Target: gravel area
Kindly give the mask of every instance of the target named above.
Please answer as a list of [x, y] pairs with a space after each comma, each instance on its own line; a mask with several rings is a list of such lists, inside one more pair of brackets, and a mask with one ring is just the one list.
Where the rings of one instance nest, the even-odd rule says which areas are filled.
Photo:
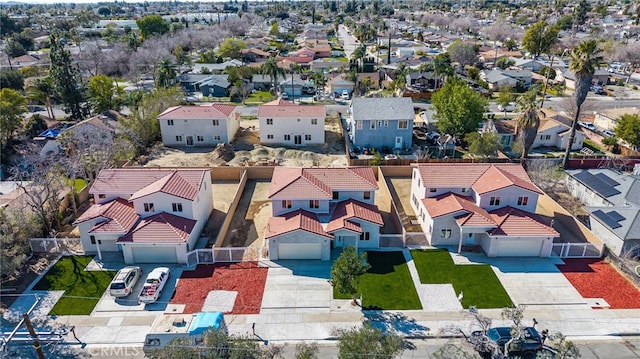
[[459, 311], [463, 310], [461, 303], [458, 299], [453, 287], [451, 284], [419, 284], [416, 289], [423, 305], [423, 311], [432, 312], [444, 312]]
[[225, 313], [231, 312], [233, 310], [238, 292], [236, 291], [214, 290], [215, 291], [210, 291], [205, 300], [202, 307], [202, 311], [208, 312], [211, 311], [217, 311]]

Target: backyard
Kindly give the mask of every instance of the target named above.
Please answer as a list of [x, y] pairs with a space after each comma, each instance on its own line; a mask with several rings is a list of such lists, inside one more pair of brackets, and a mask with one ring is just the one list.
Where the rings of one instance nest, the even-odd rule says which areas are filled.
[[116, 272], [112, 271], [93, 270], [89, 271], [85, 270], [87, 266], [92, 260], [94, 256], [65, 256], [60, 259], [44, 276], [34, 287], [33, 290], [52, 291], [65, 291], [63, 295], [48, 314], [52, 315], [89, 315], [92, 311], [108, 287]]
[[[405, 260], [403, 253], [399, 251], [391, 252], [381, 252], [367, 251], [368, 263], [372, 266], [367, 272], [359, 278], [358, 292], [357, 297], [361, 294], [363, 299], [362, 308], [368, 310], [401, 310], [422, 309], [420, 301]], [[350, 295], [337, 292], [334, 286], [334, 298], [339, 299], [350, 299]]]
[[461, 304], [465, 309], [473, 306], [477, 308], [499, 308], [512, 307], [513, 303], [492, 269], [489, 265], [481, 264], [455, 265], [448, 251], [437, 249], [431, 250], [412, 250], [411, 254], [413, 258], [420, 278], [420, 282], [424, 284], [452, 284], [456, 293], [463, 293]]

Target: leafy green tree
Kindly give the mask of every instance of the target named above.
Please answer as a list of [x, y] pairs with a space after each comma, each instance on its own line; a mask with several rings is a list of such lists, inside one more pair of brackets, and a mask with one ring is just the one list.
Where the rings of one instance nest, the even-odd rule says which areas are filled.
[[577, 127], [578, 120], [580, 116], [581, 108], [585, 100], [590, 87], [595, 70], [603, 60], [601, 55], [601, 51], [598, 47], [598, 42], [594, 39], [589, 39], [580, 43], [571, 50], [570, 57], [570, 70], [575, 73], [575, 88], [574, 97], [576, 105], [576, 109], [566, 149], [562, 167], [567, 168], [571, 150], [575, 138], [575, 134]]
[[166, 34], [169, 30], [169, 24], [159, 15], [148, 15], [135, 21], [140, 31], [140, 34], [143, 39], [146, 39], [153, 35], [162, 35]]
[[496, 61], [496, 66], [503, 70], [515, 65], [515, 61], [511, 59], [506, 57], [502, 57]]
[[217, 56], [214, 50], [207, 50], [200, 53], [198, 58], [196, 62], [199, 63], [217, 63]]
[[562, 30], [568, 30], [572, 28], [574, 20], [573, 19], [571, 15], [564, 15], [566, 16], [561, 16], [556, 22], [556, 26], [557, 26]]
[[539, 74], [551, 80], [555, 79], [556, 75], [556, 70], [549, 66], [544, 66], [540, 69]]
[[275, 91], [276, 85], [276, 81], [280, 78], [284, 78], [285, 74], [285, 70], [278, 66], [276, 58], [272, 56], [261, 66], [260, 73], [266, 76], [270, 76], [272, 83], [272, 87]]
[[53, 31], [50, 35], [51, 42], [50, 53], [49, 52], [50, 62], [49, 73], [56, 96], [64, 106], [66, 111], [71, 113], [71, 118], [78, 120], [84, 119], [88, 113], [85, 101], [85, 87], [83, 83], [78, 69], [71, 57], [71, 53], [64, 46], [64, 42], [60, 35], [57, 31]]
[[453, 75], [454, 70], [451, 64], [451, 58], [447, 52], [436, 55], [433, 61], [433, 70], [435, 77], [436, 75], [436, 80], [434, 85], [434, 89], [438, 88], [444, 77]]
[[614, 130], [616, 136], [635, 148], [640, 147], [640, 115], [636, 114], [624, 114], [618, 119], [617, 124]]
[[384, 333], [367, 322], [360, 327], [356, 327], [348, 329], [337, 330], [338, 344], [338, 359], [345, 359], [374, 358], [389, 359], [394, 358], [404, 351], [404, 343], [402, 338], [394, 332]]
[[9, 88], [17, 90], [22, 91], [24, 87], [24, 79], [20, 72], [16, 71], [0, 71], [0, 88]]
[[516, 40], [509, 38], [503, 42], [503, 46], [509, 50], [510, 51], [514, 51], [518, 49], [518, 44], [516, 41]]
[[539, 56], [544, 53], [549, 53], [549, 51], [558, 40], [558, 36], [560, 29], [556, 26], [549, 25], [544, 19], [530, 26], [525, 33], [522, 40], [522, 45], [534, 58]]
[[241, 54], [241, 50], [245, 49], [247, 46], [245, 41], [239, 38], [226, 38], [220, 45], [218, 55], [224, 58], [229, 58], [236, 59], [240, 58]]
[[115, 83], [113, 79], [104, 75], [96, 75], [90, 79], [87, 86], [88, 90], [89, 102], [92, 109], [93, 113], [101, 113], [107, 110], [111, 110], [120, 111], [121, 99], [123, 92]]
[[498, 151], [502, 149], [499, 136], [494, 133], [483, 133], [473, 132], [465, 135], [465, 140], [469, 145], [469, 152], [477, 156], [484, 157], [496, 157]]
[[586, 0], [580, 0], [574, 10], [573, 15], [573, 19], [575, 24], [579, 25], [583, 25], [585, 23], [588, 14], [591, 9], [591, 7], [588, 1]]
[[511, 85], [505, 84], [507, 85], [503, 85], [500, 89], [500, 92], [496, 101], [497, 104], [503, 106], [505, 109], [505, 116], [506, 114], [506, 110], [509, 105], [514, 101], [513, 88]]
[[343, 249], [342, 253], [334, 263], [331, 272], [331, 283], [341, 294], [350, 294], [354, 299], [358, 289], [359, 276], [365, 273], [371, 266], [366, 262], [367, 258], [366, 252], [360, 255], [354, 247], [350, 246]]
[[11, 139], [15, 131], [21, 127], [23, 118], [23, 114], [27, 112], [26, 106], [27, 102], [26, 98], [17, 91], [9, 88], [4, 88], [0, 90], [0, 144], [3, 149], [9, 139]]
[[488, 104], [487, 100], [473, 90], [463, 81], [450, 75], [442, 88], [435, 92], [432, 98], [432, 102], [436, 112], [434, 116], [438, 119], [437, 127], [443, 133], [450, 134], [460, 139], [464, 138], [464, 134], [477, 131], [479, 125], [482, 120], [484, 112], [486, 112]]
[[279, 34], [279, 26], [277, 22], [278, 21], [274, 21], [270, 29], [269, 34], [272, 36], [278, 36]]
[[6, 45], [4, 50], [9, 57], [12, 58], [18, 57], [27, 54], [27, 51], [21, 43], [12, 39], [9, 39]]

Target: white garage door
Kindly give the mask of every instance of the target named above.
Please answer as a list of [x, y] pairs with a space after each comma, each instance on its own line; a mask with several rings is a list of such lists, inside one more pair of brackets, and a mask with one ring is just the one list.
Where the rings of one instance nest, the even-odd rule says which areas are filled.
[[518, 240], [498, 240], [498, 249], [496, 253], [496, 256], [508, 257], [521, 256], [539, 257], [541, 252], [543, 241], [542, 239], [520, 239]]
[[279, 243], [278, 246], [278, 259], [322, 259], [322, 249], [320, 243]]
[[177, 263], [176, 247], [163, 247], [153, 246], [151, 247], [133, 247], [132, 250], [134, 261], [136, 263]]

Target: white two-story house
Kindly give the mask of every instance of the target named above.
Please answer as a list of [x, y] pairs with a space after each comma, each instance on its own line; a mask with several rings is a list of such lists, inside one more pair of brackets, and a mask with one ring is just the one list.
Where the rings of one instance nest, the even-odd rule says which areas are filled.
[[101, 171], [92, 185], [90, 192], [96, 202], [74, 222], [79, 228], [84, 250], [88, 253], [96, 253], [100, 256], [105, 252], [122, 252], [125, 263], [186, 263], [186, 254], [194, 249], [204, 225], [213, 208], [212, 191], [209, 171], [205, 169], [159, 169], [138, 168], [134, 169], [110, 169]]
[[257, 117], [258, 117], [260, 133], [260, 142], [263, 144], [279, 144], [293, 146], [316, 145], [325, 143], [325, 126], [326, 108], [324, 105], [299, 105], [292, 102], [281, 100], [277, 100], [265, 104], [258, 107]]
[[218, 104], [203, 106], [177, 106], [168, 108], [158, 116], [163, 144], [167, 146], [214, 146], [219, 143], [228, 143], [232, 141], [240, 126], [240, 113], [236, 111], [236, 107], [231, 105]]
[[269, 258], [274, 259], [316, 259], [329, 260], [332, 246], [353, 246], [357, 248], [379, 248], [380, 228], [383, 224], [382, 218], [375, 203], [375, 193], [378, 189], [377, 181], [371, 167], [319, 168], [297, 168], [275, 167], [268, 197], [271, 200], [273, 215], [269, 220], [265, 236], [269, 249]]
[[437, 164], [417, 164], [412, 171], [411, 205], [430, 244], [436, 246], [454, 246], [461, 252], [462, 246], [480, 246], [488, 256], [527, 256], [546, 257], [551, 252], [553, 240], [560, 235], [544, 220], [535, 213], [538, 197], [542, 192], [531, 182], [522, 166], [515, 164]]

